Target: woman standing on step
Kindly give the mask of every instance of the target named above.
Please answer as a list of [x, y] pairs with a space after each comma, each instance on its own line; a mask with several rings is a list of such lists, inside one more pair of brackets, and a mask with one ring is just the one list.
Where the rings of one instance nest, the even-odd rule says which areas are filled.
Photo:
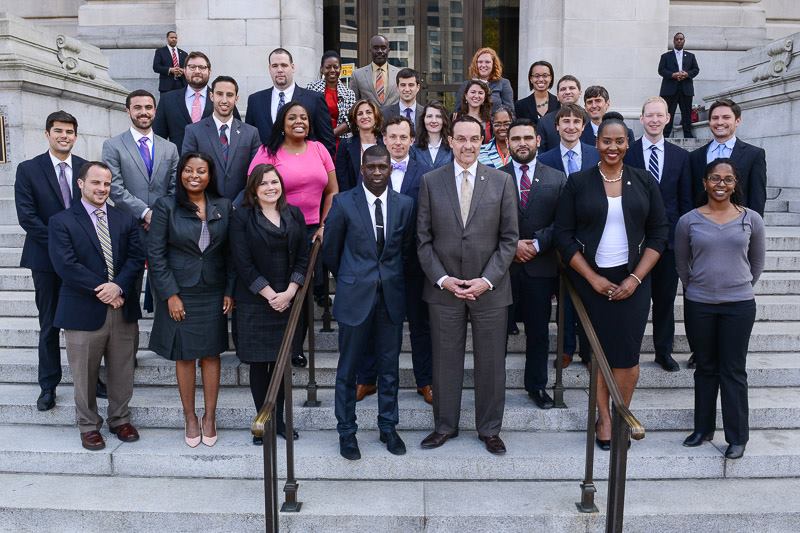
[[746, 356], [756, 313], [753, 287], [762, 273], [765, 261], [765, 235], [763, 219], [757, 212], [742, 206], [737, 170], [732, 160], [726, 158], [713, 160], [707, 167], [703, 181], [706, 203], [681, 217], [676, 227], [675, 242], [676, 267], [683, 285], [684, 301], [684, 318], [687, 336], [696, 357], [694, 432], [684, 440], [683, 446], [694, 447], [713, 439], [716, 423], [716, 401], [720, 392], [725, 439], [728, 444], [725, 456], [730, 459], [742, 458], [749, 438]]

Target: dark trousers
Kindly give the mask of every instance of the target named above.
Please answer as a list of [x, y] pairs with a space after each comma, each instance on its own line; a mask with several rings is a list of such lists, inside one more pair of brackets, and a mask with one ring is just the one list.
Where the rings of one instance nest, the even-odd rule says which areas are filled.
[[402, 339], [402, 322], [398, 324], [393, 323], [388, 314], [382, 293], [378, 291], [369, 314], [363, 323], [356, 326], [349, 326], [340, 322], [338, 340], [340, 354], [337, 369], [335, 392], [335, 414], [337, 421], [337, 430], [340, 436], [354, 435], [357, 431], [356, 414], [356, 370], [363, 355], [370, 352], [374, 354], [377, 367], [378, 407], [378, 428], [383, 432], [393, 431], [399, 420], [399, 414], [397, 401], [399, 385], [399, 356]]
[[557, 289], [557, 278], [537, 277], [531, 277], [520, 268], [514, 275], [516, 279], [514, 296], [515, 306], [519, 311], [525, 325], [526, 343], [526, 357], [524, 375], [524, 386], [527, 392], [546, 389], [548, 375], [547, 361], [549, 350], [549, 325], [552, 308], [552, 296]]
[[716, 404], [718, 392], [721, 393], [722, 418], [726, 441], [730, 444], [745, 445], [749, 440], [748, 393], [746, 362], [749, 340], [756, 314], [755, 300], [716, 304], [697, 303], [684, 298], [685, 306], [684, 316], [687, 336], [691, 341], [696, 363], [694, 378], [695, 384], [695, 401], [694, 430], [703, 433], [713, 432], [716, 426]]
[[61, 283], [60, 277], [54, 272], [39, 271], [33, 270], [32, 275], [35, 291], [35, 301], [37, 306], [40, 329], [38, 347], [38, 381], [42, 390], [56, 389], [62, 378], [62, 373], [59, 342], [59, 329], [53, 326]]
[[[588, 339], [580, 322], [573, 303], [568, 294], [565, 293], [563, 305], [564, 305], [564, 353], [572, 357], [578, 350], [581, 359], [587, 362], [591, 360], [591, 351]], [[559, 301], [559, 305], [563, 304]]]
[[691, 119], [692, 95], [684, 95], [679, 85], [676, 94], [662, 96], [667, 102], [670, 119], [664, 130], [664, 136], [669, 137], [672, 132], [676, 108], [679, 107], [681, 114], [681, 123], [684, 138], [690, 138], [694, 137], [691, 127]]
[[[307, 316], [305, 310], [301, 314], [293, 341], [292, 348], [292, 355], [298, 355], [303, 354], [303, 346], [306, 337], [308, 324]], [[314, 279], [313, 292], [314, 296], [321, 296], [324, 291], [323, 268], [320, 254], [314, 267]], [[319, 224], [307, 225], [307, 234], [309, 250], [312, 244], [311, 239], [313, 235], [319, 228]]]
[[[275, 362], [259, 362], [255, 363], [249, 363], [249, 380], [251, 393], [255, 404], [256, 411], [260, 410], [264, 403], [275, 366]], [[276, 428], [279, 430], [285, 430], [284, 413], [284, 386], [282, 382], [276, 399], [275, 414]]]
[[651, 271], [652, 284], [651, 285], [653, 336], [656, 357], [672, 356], [675, 325], [674, 306], [678, 281], [678, 276], [675, 264], [674, 250], [665, 249], [656, 265]]

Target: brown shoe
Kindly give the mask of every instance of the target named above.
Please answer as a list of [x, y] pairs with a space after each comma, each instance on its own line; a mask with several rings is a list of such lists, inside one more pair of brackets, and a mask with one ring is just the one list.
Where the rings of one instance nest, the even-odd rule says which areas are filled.
[[356, 401], [359, 402], [369, 395], [375, 394], [377, 391], [376, 385], [362, 384], [357, 384], [356, 389]]
[[[567, 354], [564, 354], [560, 357], [562, 357], [562, 369], [569, 367], [572, 362], [572, 356], [571, 356]], [[555, 368], [557, 368], [557, 360], [554, 359], [553, 366]]]
[[446, 434], [435, 432], [430, 433], [421, 443], [421, 447], [424, 449], [431, 449], [441, 447], [447, 440], [458, 437], [458, 429], [456, 431], [450, 434]]
[[85, 449], [93, 451], [101, 450], [105, 448], [105, 442], [100, 432], [95, 430], [86, 432], [80, 434], [81, 440], [82, 445]]
[[432, 405], [433, 398], [432, 397], [432, 389], [430, 385], [425, 385], [427, 386], [417, 388], [417, 394], [423, 396], [425, 402]]
[[484, 442], [487, 450], [491, 453], [497, 455], [501, 455], [506, 453], [506, 448], [504, 443], [498, 435], [492, 436], [479, 436], [479, 439]]
[[134, 442], [140, 439], [138, 432], [132, 424], [127, 423], [111, 428], [110, 427], [110, 432], [116, 435], [119, 440], [125, 442]]

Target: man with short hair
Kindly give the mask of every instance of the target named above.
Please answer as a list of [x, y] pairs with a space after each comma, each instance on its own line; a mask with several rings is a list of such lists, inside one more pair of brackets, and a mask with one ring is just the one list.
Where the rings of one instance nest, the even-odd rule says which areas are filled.
[[658, 72], [662, 79], [659, 95], [667, 101], [670, 118], [664, 132], [665, 137], [670, 137], [672, 132], [672, 124], [676, 108], [680, 107], [682, 129], [684, 138], [693, 138], [691, 116], [692, 100], [694, 93], [693, 80], [699, 73], [699, 68], [695, 55], [684, 50], [685, 38], [684, 33], [678, 32], [673, 36], [673, 50], [661, 55], [658, 67]]
[[188, 54], [183, 50], [177, 48], [178, 38], [177, 34], [173, 29], [166, 33], [167, 45], [155, 50], [153, 62], [153, 71], [159, 74], [159, 92], [161, 96], [170, 91], [184, 88], [187, 84], [182, 65], [184, 65]]
[[351, 88], [354, 92], [356, 99], [368, 99], [374, 102], [380, 107], [397, 103], [399, 99], [396, 76], [400, 69], [388, 63], [388, 56], [391, 51], [390, 43], [384, 35], [375, 35], [370, 40], [370, 51], [372, 59], [371, 63], [354, 71], [351, 82]]
[[402, 116], [410, 120], [415, 129], [414, 133], [423, 127], [423, 106], [419, 105], [416, 100], [417, 95], [421, 87], [420, 75], [416, 70], [408, 68], [403, 68], [397, 73], [396, 80], [399, 97], [399, 101], [394, 104], [384, 105], [381, 109], [384, 121], [398, 116]]
[[104, 421], [97, 412], [95, 388], [101, 360], [105, 361], [108, 383], [108, 423], [111, 433], [124, 443], [139, 440], [139, 434], [130, 421], [129, 403], [133, 389], [134, 364], [139, 334], [138, 323], [141, 313], [136, 285], [144, 266], [145, 253], [136, 219], [107, 204], [112, 182], [111, 170], [103, 163], [95, 161], [83, 166], [76, 180], [82, 196], [67, 209], [54, 216], [50, 221], [48, 250], [55, 270], [62, 279], [59, 302], [56, 310], [55, 325], [65, 330], [66, 350], [73, 378], [76, 415], [82, 446], [89, 450], [101, 450], [106, 445], [99, 431]]
[[[554, 110], [549, 112], [540, 119], [537, 124], [537, 131], [541, 139], [539, 148], [539, 152], [543, 153], [559, 145], [559, 137], [556, 127], [556, 114], [558, 110]], [[578, 104], [581, 93], [581, 85], [579, 80], [574, 76], [568, 74], [561, 77], [558, 81], [556, 87], [556, 95], [559, 102], [562, 106], [566, 104]], [[583, 125], [587, 122], [586, 118]]]
[[670, 225], [668, 244], [650, 274], [652, 278], [652, 315], [655, 362], [668, 372], [679, 371], [679, 365], [672, 357], [674, 333], [674, 304], [678, 282], [674, 253], [674, 231], [679, 218], [692, 209], [691, 186], [691, 177], [689, 165], [689, 152], [665, 140], [663, 131], [671, 119], [666, 101], [660, 97], [649, 97], [643, 105], [640, 119], [645, 134], [629, 147], [624, 160], [626, 164], [649, 171], [659, 184], [661, 195]]
[[[608, 92], [603, 86], [589, 86], [584, 93], [584, 108], [589, 118], [584, 126], [584, 130], [580, 141], [591, 146], [596, 146], [597, 133], [599, 126], [603, 120], [603, 116], [608, 112], [611, 106], [611, 100]], [[632, 130], [627, 127], [629, 148], [636, 141]]]
[[247, 106], [246, 123], [258, 128], [261, 144], [267, 144], [279, 109], [290, 101], [301, 103], [308, 113], [313, 134], [308, 137], [325, 145], [332, 157], [335, 155], [336, 145], [329, 112], [323, 94], [296, 86], [294, 79], [295, 67], [291, 53], [283, 48], [276, 48], [268, 55], [269, 71], [273, 86], [250, 95]]
[[219, 76], [212, 82], [210, 96], [214, 109], [212, 115], [186, 127], [182, 149], [182, 153], [201, 152], [210, 155], [214, 161], [217, 192], [219, 196], [234, 200], [245, 187], [248, 167], [261, 144], [257, 128], [236, 119], [232, 114], [238, 100], [238, 84], [234, 78], [226, 76]]

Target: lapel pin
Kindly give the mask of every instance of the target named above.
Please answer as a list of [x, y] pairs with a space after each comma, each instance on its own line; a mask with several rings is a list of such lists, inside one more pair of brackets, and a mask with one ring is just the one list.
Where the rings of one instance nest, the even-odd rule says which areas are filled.
[[240, 130], [237, 129], [236, 132], [237, 135], [240, 134]]
[[628, 181], [625, 183], [630, 186], [632, 184], [630, 183], [632, 182]]
[[484, 181], [485, 179], [485, 177], [484, 176], [480, 176], [480, 181]]
[[536, 182], [537, 182], [541, 181], [537, 178], [534, 178], [535, 183]]

